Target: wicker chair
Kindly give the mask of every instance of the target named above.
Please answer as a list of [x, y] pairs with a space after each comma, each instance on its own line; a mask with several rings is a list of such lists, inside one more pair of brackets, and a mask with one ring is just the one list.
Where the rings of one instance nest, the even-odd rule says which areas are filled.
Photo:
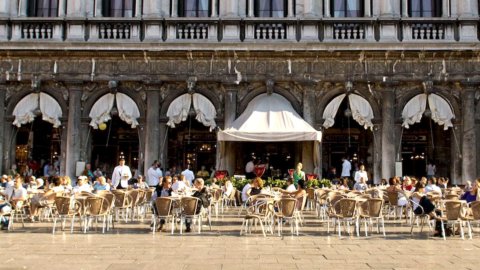
[[472, 222], [476, 222], [480, 227], [480, 201], [475, 201], [470, 203], [470, 208], [471, 212], [469, 216], [466, 219], [470, 226], [471, 229], [472, 227]]
[[[349, 198], [343, 198], [338, 201], [333, 205], [332, 210], [333, 210], [332, 217], [338, 225], [338, 233], [341, 238], [341, 222], [343, 221], [345, 226], [348, 226], [348, 231], [350, 234], [350, 222], [355, 222], [356, 231], [357, 233], [357, 238], [359, 235], [359, 228], [357, 211], [356, 206], [357, 208], [357, 200]], [[329, 224], [328, 226], [328, 233], [329, 231]]]
[[126, 224], [128, 221], [128, 216], [130, 211], [131, 213], [132, 207], [133, 199], [130, 193], [125, 191], [119, 190], [114, 190], [113, 193], [115, 197], [115, 205], [114, 203], [115, 208], [115, 212], [116, 220], [118, 220], [119, 214], [121, 212], [123, 212]]
[[182, 209], [180, 225], [180, 234], [184, 233], [183, 232], [183, 223], [186, 223], [186, 219], [191, 219], [192, 224], [194, 224], [196, 220], [198, 223], [198, 233], [201, 233], [202, 221], [202, 217], [201, 213], [197, 213], [196, 210], [197, 210], [197, 206], [200, 202], [199, 198], [193, 197], [183, 197], [181, 200], [181, 207]]
[[108, 206], [107, 213], [108, 220], [107, 221], [107, 231], [109, 231], [111, 225], [113, 229], [114, 227], [113, 216], [115, 208], [115, 196], [113, 193], [109, 192], [104, 192], [106, 193], [102, 193], [98, 196], [102, 197], [107, 201], [106, 205]]
[[307, 209], [310, 210], [315, 210], [316, 206], [316, 196], [315, 189], [313, 188], [307, 188], [306, 192], [307, 194]]
[[[281, 236], [283, 231], [283, 221], [288, 220], [290, 223], [292, 236], [295, 230], [297, 237], [299, 233], [299, 221], [297, 215], [295, 215], [295, 211], [297, 202], [297, 200], [293, 198], [282, 198], [277, 204], [278, 208], [278, 212], [274, 212], [274, 218], [276, 218], [277, 222], [278, 231], [278, 235]], [[293, 228], [295, 224], [295, 229]]]
[[11, 211], [10, 211], [7, 213], [0, 212], [0, 220], [2, 220], [8, 218], [8, 222], [7, 229], [8, 231], [12, 231], [13, 229], [13, 217], [15, 213], [15, 209], [12, 208]]
[[[263, 236], [266, 237], [265, 227], [268, 226], [270, 232], [273, 234], [273, 231], [271, 227], [271, 223], [274, 211], [273, 208], [273, 199], [271, 202], [267, 197], [259, 201], [260, 197], [256, 196], [255, 200], [252, 200], [252, 205], [248, 208], [241, 225], [240, 236], [244, 232], [251, 232], [251, 227], [255, 224], [259, 223], [262, 230]], [[252, 223], [251, 226], [249, 226], [249, 223]]]
[[[386, 236], [385, 229], [384, 218], [382, 209], [383, 209], [384, 200], [379, 198], [369, 198], [364, 202], [362, 203], [360, 209], [359, 207], [360, 213], [359, 218], [364, 221], [365, 227], [365, 236], [368, 236], [368, 223], [373, 224], [374, 219], [377, 224], [377, 233], [379, 233], [379, 226], [380, 220], [382, 223], [382, 228], [384, 238]], [[372, 227], [371, 229], [373, 229], [373, 225]]]
[[221, 206], [221, 212], [223, 212], [223, 190], [219, 188], [214, 188], [216, 189], [213, 189], [211, 193], [212, 193], [211, 205], [209, 206], [214, 209], [215, 209], [215, 213], [217, 219], [218, 217], [219, 209]]
[[318, 218], [322, 219], [323, 221], [327, 216], [328, 204], [327, 200], [327, 196], [329, 192], [329, 190], [323, 189], [316, 189], [315, 192], [315, 202], [316, 206], [315, 206], [317, 213]]
[[386, 192], [386, 195], [388, 199], [388, 206], [389, 204], [388, 214], [389, 218], [393, 215], [394, 219], [397, 219], [397, 213], [399, 210], [400, 214], [400, 219], [402, 218], [402, 214], [405, 213], [405, 218], [407, 221], [407, 213], [406, 206], [400, 206], [398, 205], [399, 197], [399, 192], [393, 191], [395, 192]]
[[152, 230], [153, 234], [155, 234], [157, 221], [164, 219], [167, 224], [170, 220], [171, 222], [171, 234], [175, 233], [174, 232], [175, 224], [175, 215], [174, 215], [172, 210], [173, 206], [173, 199], [168, 197], [160, 197], [155, 200], [156, 214], [152, 215], [153, 222], [153, 226]]
[[452, 223], [453, 225], [453, 231], [455, 234], [455, 224], [459, 224], [461, 233], [461, 238], [464, 239], [463, 221], [466, 221], [469, 229], [469, 234], [470, 240], [472, 237], [471, 232], [471, 228], [470, 223], [467, 218], [465, 218], [462, 212], [464, 209], [465, 203], [461, 201], [457, 200], [447, 200], [442, 202], [445, 207], [445, 211], [443, 216], [438, 218], [441, 222], [442, 234], [444, 240], [446, 240], [445, 229], [445, 224]]
[[[429, 230], [432, 231], [432, 226], [430, 223], [430, 216], [424, 212], [424, 211], [423, 207], [416, 202], [412, 200], [409, 200], [410, 207], [413, 209], [420, 209], [417, 214], [413, 211], [409, 212], [411, 213], [411, 232], [409, 233], [413, 234], [413, 229], [415, 225], [419, 226], [418, 224], [418, 220], [420, 220], [420, 231], [421, 233], [426, 222], [429, 226]], [[417, 223], [413, 222], [417, 219]]]
[[108, 202], [105, 198], [98, 196], [90, 196], [92, 197], [87, 197], [86, 202], [86, 208], [84, 228], [84, 234], [87, 231], [93, 218], [94, 220], [94, 217], [97, 222], [99, 218], [103, 218], [102, 231], [102, 233], [105, 233], [105, 230], [107, 222], [108, 211], [109, 207]]
[[82, 206], [80, 202], [76, 200], [69, 197], [60, 196], [55, 198], [56, 213], [54, 215], [53, 219], [53, 223], [52, 234], [55, 234], [57, 219], [62, 219], [62, 230], [64, 230], [66, 219], [70, 217], [71, 219], [71, 233], [73, 233], [74, 224], [76, 215], [81, 222], [81, 217], [80, 217]]

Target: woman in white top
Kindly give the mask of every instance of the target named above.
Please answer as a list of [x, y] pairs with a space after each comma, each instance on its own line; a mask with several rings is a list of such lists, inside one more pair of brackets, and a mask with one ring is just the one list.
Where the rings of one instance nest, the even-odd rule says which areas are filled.
[[38, 209], [43, 207], [54, 200], [56, 193], [64, 192], [64, 187], [62, 186], [62, 182], [63, 183], [61, 178], [57, 176], [53, 176], [51, 179], [52, 184], [53, 182], [53, 187], [51, 188], [42, 195], [38, 194], [31, 199], [30, 209], [31, 211], [31, 218], [33, 222], [34, 218], [38, 215]]
[[368, 176], [364, 165], [360, 165], [360, 170], [358, 171], [356, 171], [354, 179], [357, 183], [361, 181], [359, 180], [363, 177], [365, 180], [365, 182], [368, 182]]
[[228, 179], [225, 183], [224, 190], [224, 197], [229, 198], [232, 193], [234, 189], [232, 182], [229, 180]]

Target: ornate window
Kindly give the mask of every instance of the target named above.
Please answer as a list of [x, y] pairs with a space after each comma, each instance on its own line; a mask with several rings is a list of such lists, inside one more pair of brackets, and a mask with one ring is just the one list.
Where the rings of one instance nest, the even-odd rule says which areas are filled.
[[182, 17], [209, 17], [211, 13], [211, 5], [210, 0], [179, 0], [179, 16]]
[[30, 17], [57, 17], [58, 15], [58, 0], [29, 0], [28, 3], [27, 15]]
[[254, 1], [254, 13], [255, 17], [286, 17], [288, 9], [287, 4], [288, 0], [258, 0]]
[[102, 4], [102, 15], [105, 17], [133, 17], [135, 13], [135, 0], [103, 0]]
[[410, 0], [409, 3], [408, 8], [408, 12], [410, 17], [441, 17], [442, 15], [442, 0]]
[[331, 13], [335, 17], [363, 17], [364, 15], [364, 1], [362, 0], [331, 0]]

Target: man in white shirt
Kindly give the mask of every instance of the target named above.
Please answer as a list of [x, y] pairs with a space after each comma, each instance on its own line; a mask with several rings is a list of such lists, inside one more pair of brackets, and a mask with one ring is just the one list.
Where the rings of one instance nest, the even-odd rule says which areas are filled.
[[10, 194], [6, 194], [7, 196], [7, 200], [11, 202], [12, 207], [19, 206], [26, 200], [27, 200], [27, 191], [23, 186], [23, 181], [21, 177], [17, 177], [14, 181], [14, 185], [12, 190]]
[[190, 165], [187, 165], [187, 167], [181, 174], [185, 176], [185, 178], [188, 182], [191, 188], [193, 185], [193, 181], [195, 178], [193, 171], [190, 170]]
[[351, 176], [351, 165], [350, 161], [346, 158], [342, 158], [342, 167], [341, 178], [347, 177], [350, 178]]
[[428, 179], [428, 183], [425, 187], [425, 192], [427, 193], [432, 192], [439, 193], [437, 194], [442, 195], [442, 192], [440, 187], [436, 185], [437, 180], [436, 179], [435, 177], [432, 177]]
[[92, 192], [92, 188], [91, 187], [88, 183], [88, 179], [87, 176], [79, 176], [77, 179], [77, 184], [73, 189], [73, 193], [80, 193], [83, 191], [88, 192]]
[[364, 177], [365, 183], [368, 182], [368, 176], [366, 170], [365, 172], [365, 167], [364, 165], [360, 165], [360, 170], [355, 173], [355, 177], [354, 178], [355, 182], [360, 182], [360, 179]]
[[187, 186], [186, 185], [183, 181], [178, 179], [178, 177], [174, 176], [172, 179], [172, 184], [171, 189], [176, 192], [179, 191], [183, 191], [185, 190]]
[[286, 191], [289, 192], [293, 192], [297, 191], [295, 187], [293, 178], [291, 177], [290, 176], [287, 180], [287, 186]]
[[147, 174], [147, 183], [149, 187], [156, 187], [160, 184], [159, 182], [159, 178], [163, 176], [162, 172], [159, 167], [159, 164], [157, 160], [155, 160], [150, 168], [148, 169]]
[[128, 186], [128, 180], [132, 178], [132, 174], [130, 168], [126, 165], [125, 164], [125, 159], [121, 158], [119, 161], [119, 165], [115, 167], [112, 176], [111, 181], [112, 179], [112, 188], [122, 188], [126, 189]]

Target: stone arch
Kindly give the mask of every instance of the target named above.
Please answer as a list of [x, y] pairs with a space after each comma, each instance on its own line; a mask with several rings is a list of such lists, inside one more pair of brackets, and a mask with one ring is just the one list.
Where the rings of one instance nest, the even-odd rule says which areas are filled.
[[[337, 86], [332, 89], [330, 89], [322, 96], [318, 102], [317, 110], [316, 111], [316, 115], [317, 119], [320, 119], [323, 123], [323, 114], [326, 107], [334, 98], [342, 94], [345, 94], [346, 92], [345, 86]], [[381, 118], [381, 111], [380, 107], [378, 103], [373, 95], [369, 93], [368, 87], [361, 85], [354, 85], [354, 89], [353, 94], [356, 94], [366, 99], [369, 103], [373, 111], [374, 117], [374, 122]]]
[[[99, 89], [93, 90], [91, 95], [84, 101], [82, 108], [83, 108], [82, 115], [83, 118], [89, 118], [89, 114], [93, 106], [99, 98], [106, 94], [110, 93], [110, 89], [106, 86]], [[146, 105], [142, 98], [140, 94], [134, 91], [129, 91], [129, 89], [121, 88], [117, 90], [117, 92], [125, 94], [134, 100], [139, 109], [140, 115], [140, 119], [144, 119], [145, 115]]]
[[[413, 98], [418, 95], [425, 93], [423, 86], [419, 85], [417, 86], [413, 86], [408, 89], [401, 89], [406, 93], [400, 97], [396, 99], [396, 104], [398, 104], [397, 109], [395, 113], [395, 117], [398, 121], [402, 121], [402, 112], [407, 103]], [[434, 86], [432, 93], [436, 94], [443, 98], [451, 107], [455, 115], [455, 119], [461, 118], [461, 110], [459, 102], [456, 99], [450, 92], [449, 88], [444, 87], [440, 87]]]
[[[303, 116], [303, 112], [301, 104], [296, 98], [294, 94], [292, 94], [292, 91], [282, 87], [276, 86], [274, 88], [274, 93], [276, 93], [282, 96], [288, 100], [292, 105], [295, 110], [299, 115]], [[265, 93], [266, 91], [266, 86], [262, 85], [250, 91], [244, 96], [242, 100], [240, 100], [239, 107], [238, 106], [236, 117], [242, 113], [246, 108], [252, 99], [261, 94]]]
[[[66, 119], [68, 112], [68, 105], [64, 98], [62, 93], [59, 91], [52, 90], [51, 88], [42, 87], [39, 92], [42, 92], [49, 95], [55, 99], [61, 107], [63, 116], [61, 117]], [[34, 93], [34, 91], [30, 90], [26, 91], [21, 91], [11, 96], [7, 105], [6, 110], [6, 115], [7, 117], [11, 117], [14, 109], [18, 102], [28, 95]]]
[[[210, 100], [214, 106], [217, 112], [217, 119], [221, 118], [222, 106], [222, 104], [220, 100], [214, 91], [209, 90], [200, 86], [196, 88], [195, 89], [195, 93], [200, 94], [204, 96]], [[185, 87], [186, 88], [182, 91], [177, 92], [167, 95], [163, 101], [161, 101], [160, 115], [161, 119], [167, 119], [166, 115], [168, 109], [170, 105], [175, 99], [184, 94], [188, 93], [188, 89]]]

